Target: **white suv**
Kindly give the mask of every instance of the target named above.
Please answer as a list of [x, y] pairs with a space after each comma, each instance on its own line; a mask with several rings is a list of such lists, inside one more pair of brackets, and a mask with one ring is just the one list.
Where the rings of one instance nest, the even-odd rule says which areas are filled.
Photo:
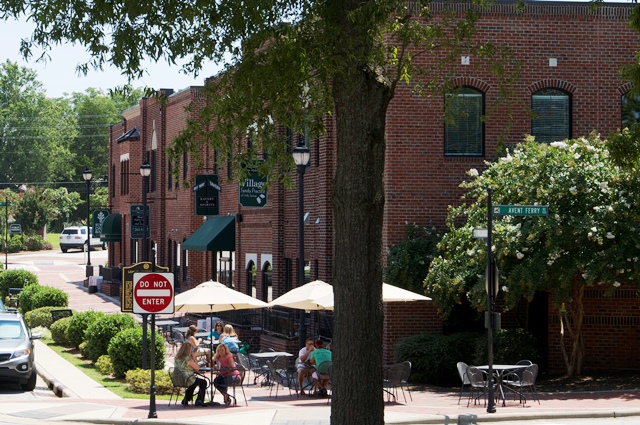
[[[83, 226], [72, 226], [64, 229], [59, 238], [59, 244], [62, 252], [66, 253], [68, 249], [76, 248], [85, 251], [87, 246], [87, 227]], [[106, 250], [106, 244], [102, 242], [99, 238], [93, 238], [92, 229], [90, 229], [91, 233], [90, 243], [92, 248], [102, 247], [101, 248]]]

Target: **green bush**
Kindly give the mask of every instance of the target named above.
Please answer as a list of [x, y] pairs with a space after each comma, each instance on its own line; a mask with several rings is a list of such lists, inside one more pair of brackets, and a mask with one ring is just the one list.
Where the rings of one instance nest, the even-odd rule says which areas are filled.
[[[521, 360], [530, 360], [536, 364], [540, 356], [536, 348], [536, 341], [532, 334], [522, 329], [502, 329], [493, 333], [493, 357], [494, 363], [507, 364], [514, 364]], [[488, 342], [487, 338], [477, 340], [476, 349], [473, 364], [488, 364]]]
[[71, 318], [72, 317], [67, 317], [59, 319], [50, 326], [51, 334], [53, 341], [62, 346], [66, 347], [70, 345], [67, 336], [67, 331]]
[[50, 328], [53, 321], [51, 314], [51, 310], [59, 308], [57, 307], [43, 307], [26, 312], [24, 315], [25, 320], [30, 328], [39, 327], [43, 327]]
[[87, 342], [85, 341], [79, 345], [79, 350], [82, 357], [86, 359], [90, 357], [89, 356], [87, 349]]
[[[92, 323], [87, 329], [85, 335], [86, 337], [88, 358], [94, 362], [102, 355], [108, 354], [108, 347], [111, 340], [117, 333], [125, 329], [139, 327], [133, 317], [127, 314], [117, 313], [106, 315], [99, 320]], [[115, 367], [115, 362], [113, 362]]]
[[[124, 378], [127, 371], [141, 367], [142, 363], [142, 329], [139, 325], [133, 328], [125, 329], [117, 333], [111, 340], [108, 347], [108, 353], [111, 360], [116, 378]], [[159, 333], [156, 333], [155, 342], [155, 369], [163, 369], [165, 362], [165, 341]], [[150, 348], [151, 335], [148, 335], [148, 345]], [[151, 359], [149, 354], [148, 359]]]
[[38, 334], [40, 335], [42, 340], [52, 340], [51, 333], [50, 329], [49, 329], [45, 327], [38, 326], [40, 327], [31, 328], [32, 335], [33, 334]]
[[13, 236], [8, 239], [7, 248], [8, 252], [11, 253], [16, 253], [21, 251], [24, 249], [23, 238], [20, 236]]
[[107, 355], [103, 355], [98, 358], [98, 359], [95, 364], [96, 369], [103, 375], [108, 376], [112, 375], [113, 373], [113, 367], [109, 356]]
[[38, 285], [38, 278], [34, 273], [24, 270], [15, 269], [17, 270], [7, 270], [0, 273], [0, 294], [3, 299], [9, 295], [9, 288], [23, 288], [29, 285]]
[[[144, 370], [139, 368], [130, 370], [126, 373], [125, 379], [131, 391], [135, 393], [144, 394], [149, 394], [150, 386], [150, 370]], [[155, 372], [154, 381], [156, 389], [156, 394], [161, 395], [167, 395], [172, 394], [173, 386], [168, 372], [164, 370], [156, 370]]]
[[38, 285], [29, 285], [22, 290], [19, 295], [19, 308], [24, 313], [38, 308], [47, 306], [58, 307], [68, 307], [68, 295], [63, 291], [54, 287]]
[[39, 251], [43, 249], [44, 242], [45, 242], [41, 235], [31, 235], [33, 236], [28, 236], [25, 241], [24, 246], [27, 251]]
[[75, 313], [72, 317], [67, 332], [67, 339], [72, 347], [79, 348], [82, 343], [86, 341], [85, 336], [86, 329], [93, 323], [106, 315], [105, 313], [91, 310]]
[[472, 365], [476, 347], [476, 341], [485, 335], [477, 333], [465, 332], [445, 336], [441, 335], [420, 334], [406, 338], [398, 342], [395, 347], [395, 362], [409, 361], [413, 364], [410, 379], [412, 383], [420, 383], [444, 386], [455, 386], [460, 384], [457, 368], [457, 362], [462, 361]]

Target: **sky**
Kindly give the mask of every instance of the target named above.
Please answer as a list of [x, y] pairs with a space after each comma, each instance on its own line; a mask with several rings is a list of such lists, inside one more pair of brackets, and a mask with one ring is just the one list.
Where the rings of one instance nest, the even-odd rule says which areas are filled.
[[[78, 75], [75, 69], [78, 64], [88, 61], [90, 57], [83, 47], [69, 44], [54, 47], [49, 54], [51, 59], [46, 63], [34, 61], [41, 52], [34, 53], [35, 58], [25, 61], [20, 53], [20, 40], [29, 38], [34, 27], [25, 21], [0, 21], [0, 60], [3, 64], [8, 59], [37, 72], [37, 80], [41, 82], [48, 97], [63, 97], [64, 93], [83, 92], [88, 88], [101, 88], [105, 93], [108, 89], [124, 85], [127, 81], [126, 77], [122, 76], [119, 70], [113, 67], [100, 71], [91, 69], [87, 75]], [[198, 77], [181, 73], [179, 66], [171, 66], [165, 62], [153, 63], [149, 62], [144, 65], [150, 73], [143, 78], [131, 83], [135, 87], [169, 88], [177, 91], [192, 86], [202, 86], [206, 78], [215, 74], [221, 68], [212, 63], [205, 64], [201, 73]]]

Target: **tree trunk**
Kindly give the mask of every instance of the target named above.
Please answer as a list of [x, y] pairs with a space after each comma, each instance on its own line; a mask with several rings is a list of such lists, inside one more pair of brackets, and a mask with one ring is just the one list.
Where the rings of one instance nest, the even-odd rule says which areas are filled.
[[385, 151], [385, 124], [387, 108], [392, 95], [391, 87], [380, 75], [365, 64], [354, 64], [348, 72], [337, 76], [333, 82], [336, 124], [337, 150], [336, 173], [333, 189], [333, 208], [335, 224], [334, 324], [332, 384], [333, 394], [331, 417], [332, 424], [347, 425], [384, 424], [384, 401], [382, 387], [382, 341], [383, 321], [382, 298], [382, 233], [384, 206], [384, 193], [383, 182]]
[[584, 293], [584, 285], [582, 285], [581, 279], [576, 273], [572, 280], [573, 287], [571, 300], [566, 307], [566, 313], [560, 312], [559, 316], [561, 323], [561, 336], [560, 340], [561, 348], [567, 372], [568, 377], [581, 375], [584, 357], [584, 337], [582, 331], [583, 327], [584, 307], [583, 303]]

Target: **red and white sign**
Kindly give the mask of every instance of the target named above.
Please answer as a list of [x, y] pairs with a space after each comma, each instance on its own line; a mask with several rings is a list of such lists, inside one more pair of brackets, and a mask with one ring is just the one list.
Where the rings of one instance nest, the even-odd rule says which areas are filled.
[[164, 314], [174, 314], [174, 277], [173, 273], [155, 273], [133, 273], [133, 313]]

